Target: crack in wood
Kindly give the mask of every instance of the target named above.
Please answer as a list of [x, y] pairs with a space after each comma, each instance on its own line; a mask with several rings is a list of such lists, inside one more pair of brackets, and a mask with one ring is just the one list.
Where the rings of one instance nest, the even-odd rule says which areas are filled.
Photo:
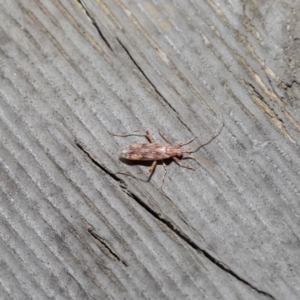
[[[207, 251], [199, 246], [191, 239], [187, 235], [181, 231], [179, 227], [173, 222], [169, 220], [160, 213], [158, 213], [150, 207], [141, 199], [136, 195], [129, 191], [124, 181], [117, 176], [113, 173], [104, 167], [86, 150], [81, 146], [77, 140], [75, 143], [79, 149], [85, 153], [89, 157], [93, 163], [110, 176], [119, 183], [122, 190], [126, 194], [133, 199], [157, 220], [164, 224], [174, 233], [182, 240], [198, 252], [202, 253], [207, 259], [219, 268], [257, 292], [258, 293], [268, 297], [273, 300], [276, 299], [272, 295], [256, 287], [233, 271], [226, 264], [221, 261], [217, 259]], [[109, 250], [111, 249], [101, 237], [91, 229], [88, 228], [89, 233]], [[123, 264], [127, 266], [127, 263], [119, 259]], [[117, 254], [116, 257], [120, 257]], [[84, 222], [88, 224], [85, 220]], [[111, 253], [115, 253], [114, 251]]]
[[145, 73], [139, 65], [134, 59], [127, 48], [125, 46], [118, 38], [116, 38], [133, 63], [143, 76], [148, 82], [152, 87], [154, 90], [161, 98], [176, 114], [177, 119], [190, 131], [189, 127], [179, 118], [178, 113], [176, 110], [170, 103], [161, 93], [155, 85]]
[[250, 83], [243, 80], [244, 83], [252, 89], [252, 98], [261, 110], [267, 117], [270, 121], [285, 137], [291, 141], [291, 142], [296, 143], [295, 141], [288, 132], [285, 126], [283, 119], [278, 116], [274, 110], [274, 109], [269, 106], [266, 102], [263, 97], [255, 87]]
[[99, 168], [115, 180], [121, 184], [119, 185], [125, 186], [125, 182], [108, 169], [101, 164], [96, 158], [94, 158], [92, 154], [88, 151], [76, 140], [75, 139], [75, 144], [83, 153], [87, 155], [90, 160]]
[[86, 221], [87, 220], [82, 219], [83, 222], [86, 226], [88, 231], [94, 239], [96, 239], [110, 254], [113, 257], [123, 264], [124, 266], [128, 267], [128, 263], [124, 260], [122, 260], [115, 250], [113, 248], [106, 240], [96, 233], [92, 225]]
[[98, 33], [109, 49], [113, 52], [113, 50], [108, 41], [105, 37], [97, 23], [95, 19], [91, 14], [87, 8], [82, 0], [77, 0], [78, 2], [81, 6], [85, 12], [87, 16], [91, 22], [93, 26], [94, 26]]
[[181, 239], [187, 243], [187, 244], [198, 252], [202, 253], [205, 257], [219, 268], [221, 269], [249, 287], [254, 290], [258, 293], [268, 297], [273, 300], [276, 299], [269, 293], [259, 289], [237, 274], [232, 270], [225, 264], [211, 255], [208, 251], [204, 250], [193, 241], [185, 234], [171, 221], [164, 217], [161, 213], [159, 214], [150, 207], [143, 201], [138, 196], [131, 192], [127, 188], [124, 192], [132, 198], [156, 219], [164, 224]]

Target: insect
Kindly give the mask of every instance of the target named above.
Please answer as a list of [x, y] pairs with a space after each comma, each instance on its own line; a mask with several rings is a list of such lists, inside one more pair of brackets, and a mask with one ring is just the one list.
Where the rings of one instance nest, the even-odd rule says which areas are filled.
[[[139, 161], [153, 161], [147, 173], [141, 172], [143, 173], [118, 172], [115, 174], [121, 174], [128, 175], [143, 181], [149, 181], [154, 171], [158, 161], [161, 161], [165, 171], [161, 186], [162, 189], [167, 172], [167, 167], [164, 160], [171, 159], [175, 161], [179, 166], [194, 170], [194, 168], [188, 164], [181, 161], [182, 158], [193, 158], [191, 154], [198, 151], [201, 147], [209, 143], [217, 136], [218, 136], [222, 129], [224, 124], [222, 121], [222, 126], [209, 136], [203, 141], [199, 143], [196, 147], [192, 148], [189, 147], [185, 149], [181, 147], [189, 144], [197, 138], [195, 137], [183, 143], [177, 144], [175, 145], [171, 142], [160, 132], [159, 132], [162, 137], [167, 143], [155, 142], [152, 136], [148, 130], [137, 130], [132, 132], [119, 134], [111, 134], [115, 136], [125, 137], [131, 135], [139, 135], [138, 132], [143, 132], [143, 134], [149, 141], [149, 143], [140, 143], [130, 144], [121, 148], [118, 153], [118, 154], [121, 159]], [[147, 176], [146, 180], [136, 177], [139, 174], [143, 174]]]

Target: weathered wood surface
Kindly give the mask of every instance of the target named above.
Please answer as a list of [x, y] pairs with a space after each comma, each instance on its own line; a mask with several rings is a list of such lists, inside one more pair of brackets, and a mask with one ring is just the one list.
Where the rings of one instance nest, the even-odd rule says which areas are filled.
[[[299, 181], [300, 177], [299, 44], [300, 2], [294, 1], [166, 1], [84, 0], [78, 1], [0, 0], [0, 60], [1, 64], [0, 103], [0, 147], [1, 167], [0, 243], [1, 249], [0, 288], [1, 299], [279, 299], [299, 299], [300, 291], [300, 194]], [[136, 136], [125, 138], [111, 136], [108, 132], [121, 132], [146, 128], [161, 142], [160, 130], [179, 143], [197, 135], [200, 139], [210, 134], [221, 122], [223, 114], [224, 126], [219, 136], [197, 153], [211, 163], [189, 160], [196, 171], [184, 169], [173, 163], [169, 164], [165, 185], [160, 190], [163, 168], [160, 164], [148, 183], [115, 173], [120, 170], [135, 172], [146, 169], [149, 165], [127, 165], [117, 159], [117, 151], [122, 145], [146, 140]]]

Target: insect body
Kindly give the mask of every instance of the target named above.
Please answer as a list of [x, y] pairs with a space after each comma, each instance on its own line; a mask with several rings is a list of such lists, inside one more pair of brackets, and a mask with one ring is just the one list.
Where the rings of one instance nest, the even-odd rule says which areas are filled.
[[[196, 138], [193, 138], [186, 142], [174, 145], [161, 133], [160, 134], [168, 143], [161, 143], [155, 142], [151, 134], [147, 130], [142, 134], [146, 136], [150, 143], [132, 144], [125, 146], [120, 149], [118, 153], [119, 157], [127, 160], [144, 161], [154, 161], [149, 169], [147, 174], [142, 173], [142, 174], [147, 175], [147, 179], [145, 180], [134, 176], [141, 173], [135, 174], [127, 172], [117, 172], [117, 174], [122, 174], [132, 176], [140, 180], [149, 181], [156, 166], [158, 161], [161, 161], [165, 170], [165, 173], [163, 178], [161, 187], [162, 187], [167, 173], [166, 165], [164, 160], [171, 158], [179, 165], [186, 168], [194, 170], [194, 168], [187, 164], [183, 162], [179, 159], [188, 157], [192, 158], [194, 157], [187, 155], [193, 153], [199, 150], [199, 148], [207, 144], [213, 140], [220, 132], [223, 126], [223, 122], [221, 127], [211, 135], [194, 148], [182, 148], [182, 146], [186, 145], [192, 142]], [[130, 133], [117, 134], [113, 134], [113, 135], [122, 137], [132, 135], [139, 135], [135, 132], [141, 132], [141, 130], [137, 130]]]
[[162, 160], [177, 156], [178, 157], [182, 156], [182, 150], [180, 146], [173, 146], [169, 144], [164, 144], [155, 142], [153, 143], [133, 144], [122, 147], [118, 153], [119, 157], [130, 160], [152, 161], [157, 160]]

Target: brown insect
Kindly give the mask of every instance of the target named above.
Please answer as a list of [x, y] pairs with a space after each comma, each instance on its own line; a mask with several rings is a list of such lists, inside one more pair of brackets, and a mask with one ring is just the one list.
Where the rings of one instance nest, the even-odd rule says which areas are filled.
[[[161, 161], [165, 170], [165, 173], [163, 178], [161, 187], [163, 186], [167, 171], [166, 165], [164, 161], [165, 160], [170, 158], [174, 160], [179, 166], [194, 170], [194, 168], [188, 164], [182, 162], [181, 159], [184, 158], [195, 158], [191, 156], [186, 156], [186, 154], [191, 154], [198, 151], [201, 147], [209, 143], [220, 133], [224, 124], [222, 121], [222, 126], [198, 145], [193, 148], [187, 148], [185, 149], [181, 147], [189, 144], [197, 138], [195, 137], [184, 143], [173, 145], [160, 131], [160, 134], [167, 143], [163, 143], [155, 142], [152, 136], [148, 130], [137, 130], [129, 133], [115, 134], [111, 133], [115, 136], [123, 137], [131, 135], [138, 135], [136, 132], [144, 131], [144, 134], [150, 143], [131, 144], [123, 147], [119, 150], [118, 154], [121, 159], [129, 160], [142, 161], [153, 161], [153, 162], [147, 173], [140, 173], [118, 172], [115, 174], [121, 174], [128, 175], [143, 181], [149, 181], [154, 171], [158, 161]], [[147, 176], [146, 180], [136, 177], [139, 174], [143, 174]]]

